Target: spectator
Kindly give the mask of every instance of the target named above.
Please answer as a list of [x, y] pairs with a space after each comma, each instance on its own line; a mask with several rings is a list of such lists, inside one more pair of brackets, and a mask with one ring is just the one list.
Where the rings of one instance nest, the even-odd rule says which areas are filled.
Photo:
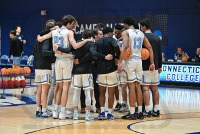
[[22, 45], [22, 53], [23, 51], [23, 45], [26, 44], [26, 39], [25, 41], [24, 36], [25, 35], [21, 34], [21, 26], [17, 25], [19, 26], [16, 26], [16, 37], [19, 39], [20, 43], [21, 47]]
[[175, 61], [182, 60], [183, 57], [186, 56], [189, 58], [188, 54], [186, 52], [182, 51], [182, 48], [181, 47], [177, 47], [177, 52], [174, 57]]
[[195, 62], [200, 62], [200, 48], [197, 48], [196, 53], [197, 54], [195, 58]]

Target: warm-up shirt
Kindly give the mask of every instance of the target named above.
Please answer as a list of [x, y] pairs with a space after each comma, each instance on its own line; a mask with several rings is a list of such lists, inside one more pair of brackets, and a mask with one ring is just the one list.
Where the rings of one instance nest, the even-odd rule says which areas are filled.
[[14, 57], [21, 57], [22, 49], [22, 45], [20, 45], [20, 43], [18, 39], [17, 38], [13, 38], [11, 39], [10, 40], [10, 46], [9, 57], [9, 59], [12, 54], [13, 56]]
[[[157, 69], [162, 67], [162, 53], [160, 39], [158, 36], [153, 33], [145, 33], [146, 38], [148, 39], [151, 45], [153, 50], [154, 58], [155, 70], [157, 70]], [[148, 60], [143, 60], [142, 62], [143, 70], [145, 71], [149, 70], [150, 62], [150, 58], [146, 59]]]
[[[117, 66], [115, 64], [115, 58], [118, 59], [119, 59], [120, 53], [119, 47], [115, 39], [108, 37], [102, 37], [104, 38], [100, 39], [94, 43], [90, 49], [90, 51], [92, 54], [92, 55], [97, 57], [97, 66], [98, 74], [105, 74], [113, 72], [117, 70]], [[105, 57], [109, 54], [113, 55], [113, 59], [111, 60], [106, 60]], [[96, 46], [96, 50], [95, 48]]]

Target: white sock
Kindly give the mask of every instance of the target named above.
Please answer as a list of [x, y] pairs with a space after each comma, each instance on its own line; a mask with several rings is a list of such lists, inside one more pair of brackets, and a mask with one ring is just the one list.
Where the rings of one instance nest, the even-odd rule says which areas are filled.
[[90, 110], [86, 110], [86, 114], [90, 113]]
[[105, 108], [103, 107], [99, 107], [101, 108], [101, 112], [105, 112]]
[[78, 109], [74, 109], [74, 113], [78, 113]]
[[135, 113], [135, 107], [130, 107], [130, 113], [133, 114]]
[[37, 107], [37, 111], [41, 112], [41, 107]]
[[116, 100], [117, 104], [120, 103], [119, 100]]
[[112, 109], [110, 108], [108, 108], [108, 113], [112, 114]]
[[146, 106], [145, 107], [146, 112], [149, 112], [151, 109], [150, 105]]
[[159, 110], [159, 105], [155, 105], [154, 110], [155, 112]]
[[42, 112], [45, 113], [47, 109], [46, 108], [42, 108]]
[[58, 111], [58, 105], [55, 104], [54, 106], [54, 110], [57, 111]]
[[61, 113], [64, 113], [62, 114], [66, 113], [66, 107], [61, 107]]
[[142, 112], [142, 106], [138, 106], [138, 113]]
[[135, 107], [138, 107], [137, 102], [135, 102]]

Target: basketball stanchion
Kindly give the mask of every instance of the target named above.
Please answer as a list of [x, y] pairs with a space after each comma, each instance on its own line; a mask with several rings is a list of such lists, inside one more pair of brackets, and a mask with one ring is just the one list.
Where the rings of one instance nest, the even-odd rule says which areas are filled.
[[[20, 92], [23, 94], [25, 88], [35, 87], [33, 86], [35, 85], [31, 85], [31, 80], [35, 78], [34, 77], [35, 73], [33, 73], [32, 74], [29, 69], [26, 68], [25, 71], [18, 71], [22, 69], [23, 68], [18, 69], [14, 69], [12, 70], [11, 68], [7, 69], [6, 68], [2, 68], [1, 70], [0, 68], [0, 78], [1, 76], [0, 85], [0, 89], [4, 90], [2, 91], [4, 92], [0, 95], [0, 99], [6, 99], [5, 94], [5, 89], [18, 89], [22, 88], [23, 90]], [[19, 80], [11, 80], [7, 77], [17, 77], [20, 76], [25, 76], [25, 79], [23, 80], [17, 81]], [[27, 81], [29, 77], [30, 82], [27, 82]], [[29, 72], [31, 73], [27, 73], [26, 73], [27, 71], [26, 70]]]

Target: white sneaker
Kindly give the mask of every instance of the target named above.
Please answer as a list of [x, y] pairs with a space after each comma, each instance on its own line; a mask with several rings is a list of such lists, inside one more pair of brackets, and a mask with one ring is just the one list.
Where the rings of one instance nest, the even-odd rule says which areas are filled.
[[64, 113], [60, 112], [59, 117], [60, 120], [62, 120], [66, 119], [66, 113]]
[[21, 80], [25, 80], [25, 77], [23, 76], [21, 76]]
[[57, 110], [54, 110], [53, 114], [53, 118], [56, 119], [58, 119], [59, 113]]
[[47, 105], [47, 109], [52, 112], [54, 110], [52, 106], [53, 105], [49, 105], [48, 107]]
[[73, 120], [78, 120], [78, 113], [74, 113], [73, 118]]
[[93, 118], [90, 113], [86, 113], [86, 117], [85, 120], [88, 121], [94, 120], [94, 116]]
[[13, 77], [10, 79], [13, 81], [16, 79]]
[[92, 112], [94, 112], [94, 108], [92, 104], [90, 107], [90, 112], [94, 113]]
[[67, 109], [66, 112], [68, 115], [72, 113], [71, 111]]
[[19, 76], [14, 79], [20, 81], [21, 79]]
[[128, 112], [129, 110], [129, 109], [128, 105], [123, 103], [121, 108], [120, 108], [119, 112]]
[[48, 111], [45, 112], [41, 115], [39, 116], [42, 118], [48, 118], [52, 116], [52, 114]]

